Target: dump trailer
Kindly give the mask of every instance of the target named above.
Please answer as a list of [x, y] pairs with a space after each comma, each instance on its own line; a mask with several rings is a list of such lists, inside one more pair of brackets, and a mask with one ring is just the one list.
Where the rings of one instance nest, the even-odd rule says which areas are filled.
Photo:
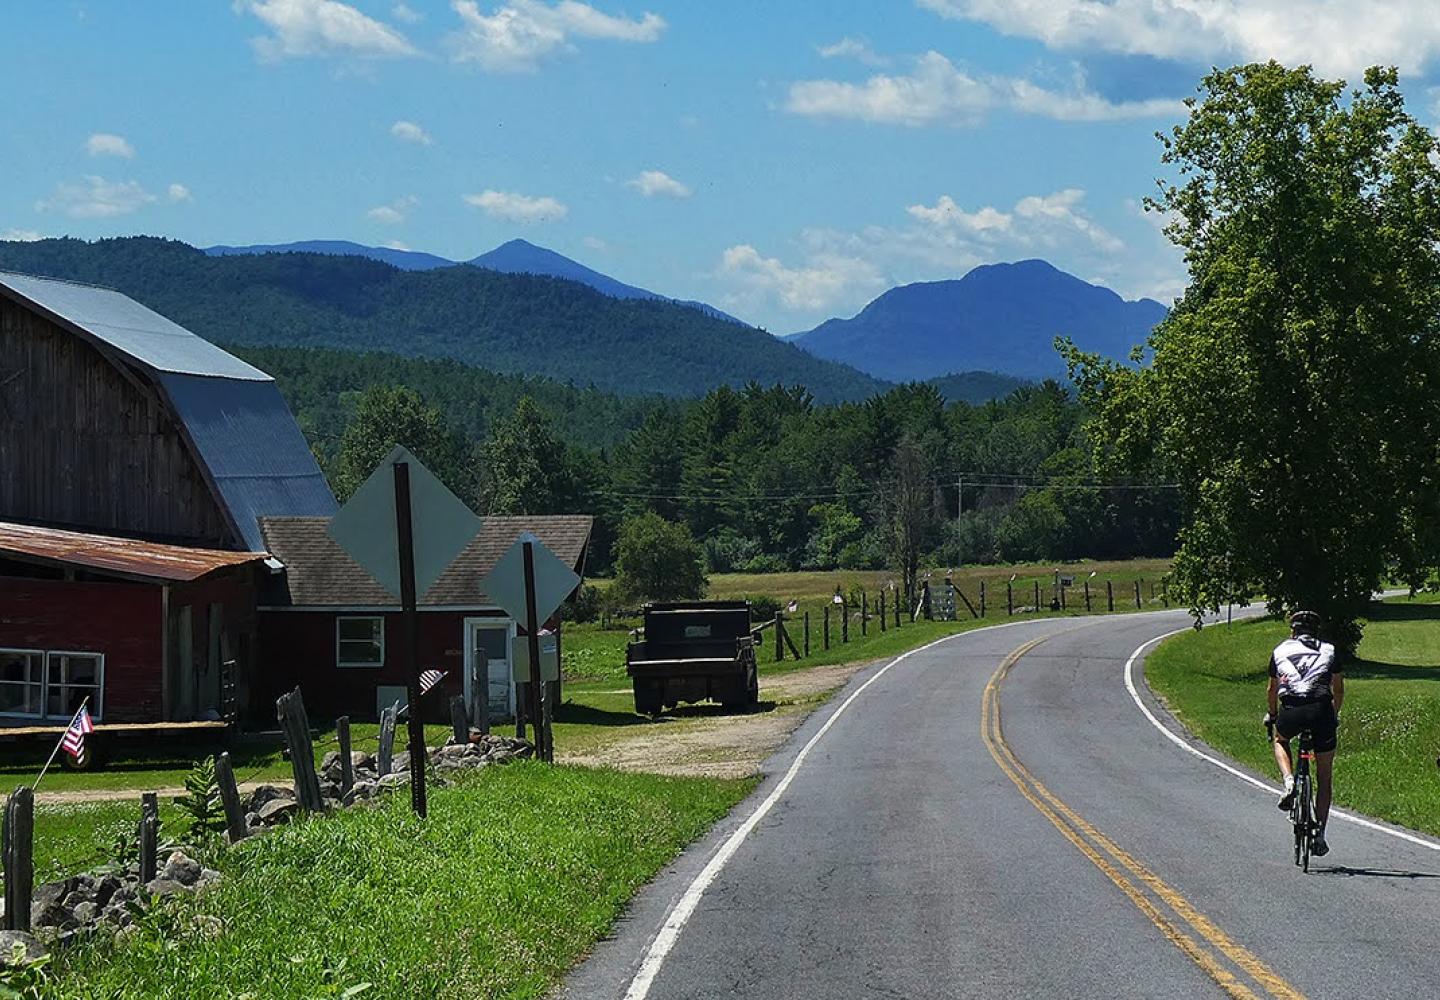
[[758, 671], [748, 601], [698, 601], [648, 603], [643, 610], [643, 637], [628, 644], [625, 667], [633, 682], [636, 712], [653, 716], [680, 703], [712, 699], [733, 710], [746, 710], [758, 704]]

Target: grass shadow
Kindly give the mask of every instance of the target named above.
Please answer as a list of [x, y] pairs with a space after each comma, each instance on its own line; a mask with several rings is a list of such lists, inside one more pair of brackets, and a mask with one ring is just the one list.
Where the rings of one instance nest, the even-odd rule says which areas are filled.
[[1440, 665], [1407, 665], [1361, 659], [1356, 659], [1345, 665], [1344, 671], [1346, 678], [1414, 681], [1440, 681]]
[[649, 724], [652, 720], [628, 710], [612, 711], [585, 704], [566, 702], [556, 707], [555, 722], [609, 727], [642, 725]]
[[1365, 616], [1371, 622], [1429, 622], [1440, 621], [1440, 604], [1386, 603], [1372, 603]]

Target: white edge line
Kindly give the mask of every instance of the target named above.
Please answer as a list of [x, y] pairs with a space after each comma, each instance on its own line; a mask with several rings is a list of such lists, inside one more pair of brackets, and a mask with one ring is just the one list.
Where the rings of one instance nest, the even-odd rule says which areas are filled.
[[[1156, 636], [1136, 648], [1124, 666], [1124, 682], [1134, 702], [1152, 725], [1177, 746], [1261, 790], [1273, 794], [1280, 790], [1279, 786], [1262, 781], [1215, 757], [1200, 750], [1177, 735], [1157, 718], [1139, 696], [1134, 679], [1134, 665], [1148, 648], [1167, 638], [1188, 631], [1187, 627]], [[1376, 822], [1338, 808], [1332, 808], [1331, 815], [1366, 828], [1383, 833], [1428, 849], [1440, 851], [1440, 844], [1417, 835]]]
[[911, 656], [945, 642], [1011, 626], [1030, 625], [1055, 619], [1031, 619], [975, 628], [946, 636], [901, 654], [884, 666], [846, 698], [802, 748], [782, 778], [764, 800], [725, 841], [673, 906], [656, 936], [624, 996], [625, 1000], [644, 1000], [670, 951], [707, 890], [749, 834], [786, 791], [811, 751], [853, 702], [868, 688], [892, 668]]

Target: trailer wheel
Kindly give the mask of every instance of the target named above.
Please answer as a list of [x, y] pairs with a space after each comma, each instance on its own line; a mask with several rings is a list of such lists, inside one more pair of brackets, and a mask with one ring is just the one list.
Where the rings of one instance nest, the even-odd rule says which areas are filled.
[[635, 707], [637, 714], [655, 716], [661, 715], [663, 698], [661, 683], [656, 681], [643, 680], [636, 677], [633, 683]]
[[758, 668], [752, 664], [749, 675], [749, 680], [747, 688], [747, 705], [752, 709], [758, 707], [759, 701]]

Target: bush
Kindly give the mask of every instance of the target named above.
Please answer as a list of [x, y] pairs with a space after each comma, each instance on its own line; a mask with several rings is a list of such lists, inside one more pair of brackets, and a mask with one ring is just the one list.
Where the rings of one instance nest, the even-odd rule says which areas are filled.
[[760, 622], [772, 620], [782, 607], [781, 602], [777, 599], [768, 595], [747, 595], [745, 599], [750, 604], [750, 616], [752, 622]]
[[601, 589], [591, 584], [584, 584], [578, 590], [561, 608], [562, 621], [582, 623], [595, 622], [600, 616], [603, 603]]
[[762, 554], [749, 559], [742, 568], [743, 572], [753, 574], [776, 573], [786, 572], [788, 568], [785, 562], [777, 556], [766, 554]]
[[685, 525], [667, 521], [652, 511], [626, 520], [622, 525], [616, 547], [616, 575], [614, 588], [617, 595], [629, 601], [698, 599], [704, 597], [708, 584], [705, 574], [703, 553]]
[[752, 559], [760, 555], [762, 550], [760, 543], [754, 539], [745, 537], [731, 528], [721, 528], [706, 538], [703, 543], [706, 564], [710, 572], [722, 573], [736, 571]]

